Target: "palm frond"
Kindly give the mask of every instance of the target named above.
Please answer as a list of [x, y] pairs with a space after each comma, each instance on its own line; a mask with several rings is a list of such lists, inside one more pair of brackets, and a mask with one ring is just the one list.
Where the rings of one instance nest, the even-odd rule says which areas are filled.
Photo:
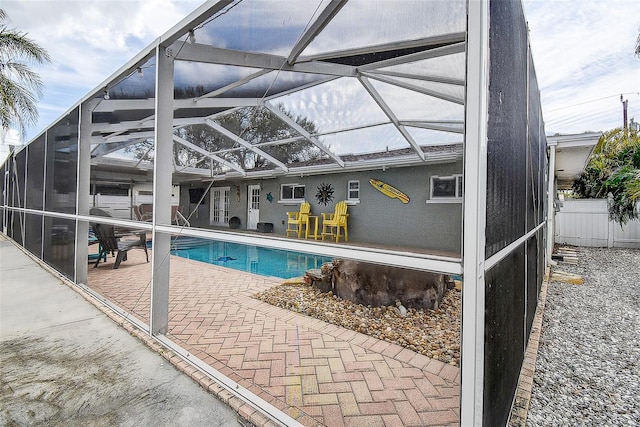
[[43, 83], [39, 75], [31, 70], [23, 61], [40, 64], [52, 61], [47, 52], [24, 33], [7, 27], [8, 16], [4, 10], [0, 8], [0, 127], [5, 130], [16, 127], [24, 138], [27, 126], [36, 124], [39, 117], [36, 102], [42, 94]]
[[13, 62], [4, 63], [4, 75], [8, 78], [14, 80], [27, 90], [35, 91], [38, 96], [41, 96], [42, 92], [43, 84], [39, 74], [31, 70], [27, 65], [17, 62]]
[[3, 75], [0, 75], [0, 112], [1, 125], [3, 129], [8, 129], [16, 125], [19, 129], [24, 130], [26, 125], [32, 125], [36, 123], [39, 117], [36, 104], [36, 99], [33, 93], [26, 87], [7, 78]]

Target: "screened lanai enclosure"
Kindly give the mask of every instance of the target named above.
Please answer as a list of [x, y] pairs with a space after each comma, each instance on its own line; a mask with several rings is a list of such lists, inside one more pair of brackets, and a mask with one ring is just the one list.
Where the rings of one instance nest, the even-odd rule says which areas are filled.
[[[505, 425], [509, 416], [544, 273], [545, 199], [547, 159], [539, 93], [520, 1], [270, 1], [224, 0], [207, 2], [123, 66], [2, 165], [2, 229], [14, 241], [170, 349], [252, 409], [251, 417], [285, 425], [336, 425], [367, 416], [371, 422], [413, 424]], [[337, 258], [441, 275], [446, 281], [462, 281], [457, 361], [443, 362], [381, 340], [264, 303], [252, 296]]]

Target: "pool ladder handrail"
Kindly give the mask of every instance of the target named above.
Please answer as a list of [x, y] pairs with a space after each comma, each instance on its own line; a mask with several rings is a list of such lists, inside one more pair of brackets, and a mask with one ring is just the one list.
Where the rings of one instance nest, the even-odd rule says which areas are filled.
[[176, 219], [176, 224], [182, 226], [189, 227], [191, 226], [189, 221], [183, 216], [179, 210], [176, 211], [175, 221]]

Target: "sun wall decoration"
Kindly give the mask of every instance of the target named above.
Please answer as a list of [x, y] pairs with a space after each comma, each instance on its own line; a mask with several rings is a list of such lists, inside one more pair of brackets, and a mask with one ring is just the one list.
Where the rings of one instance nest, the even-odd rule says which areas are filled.
[[328, 203], [333, 201], [333, 195], [334, 191], [331, 185], [323, 183], [317, 187], [317, 192], [315, 196], [319, 204], [323, 204], [326, 206]]

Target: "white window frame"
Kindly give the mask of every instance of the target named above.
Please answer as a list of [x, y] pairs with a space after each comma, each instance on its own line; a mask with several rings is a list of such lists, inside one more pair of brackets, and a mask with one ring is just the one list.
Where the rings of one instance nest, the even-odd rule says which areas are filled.
[[[463, 174], [452, 174], [454, 175], [441, 176], [435, 175], [430, 177], [430, 183], [429, 198], [425, 203], [462, 203]], [[434, 179], [446, 180], [447, 179], [455, 179], [455, 193], [454, 197], [434, 196], [433, 192], [434, 190]]]
[[[212, 187], [210, 191], [210, 217], [209, 221], [210, 225], [223, 226], [228, 225], [230, 214], [230, 195], [231, 187], [226, 186], [224, 187]], [[219, 201], [220, 205], [216, 210], [215, 201], [215, 194], [216, 192], [220, 194], [220, 198]], [[222, 216], [218, 214], [222, 212]]]
[[[356, 204], [360, 203], [360, 191], [361, 189], [359, 180], [348, 180], [347, 183], [347, 204]], [[352, 190], [357, 192], [357, 197], [353, 198], [352, 196], [351, 198], [351, 194]], [[357, 189], [352, 189], [351, 186], [352, 183], [357, 183]]]
[[[301, 203], [305, 201], [306, 193], [306, 187], [304, 184], [292, 183], [287, 183], [285, 184], [281, 184], [280, 193], [280, 198], [278, 203], [289, 204], [296, 204]], [[299, 198], [293, 198], [296, 188], [303, 188], [305, 193], [305, 197]], [[292, 191], [291, 190], [292, 198], [284, 198], [283, 191], [284, 187], [291, 187]]]

